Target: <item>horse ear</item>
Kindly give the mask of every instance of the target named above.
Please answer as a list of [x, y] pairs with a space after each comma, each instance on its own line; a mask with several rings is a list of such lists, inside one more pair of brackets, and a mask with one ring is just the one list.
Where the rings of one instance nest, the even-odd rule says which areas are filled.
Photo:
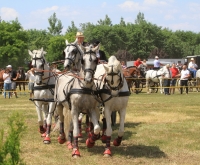
[[100, 42], [96, 47], [91, 50], [96, 51], [100, 49]]
[[65, 40], [66, 45], [70, 44], [69, 43], [68, 40]]
[[109, 70], [109, 68], [107, 64], [103, 64], [103, 66], [107, 73]]
[[75, 39], [74, 43], [75, 45], [78, 41], [77, 37], [76, 40]]
[[43, 51], [44, 56], [46, 54], [48, 53], [45, 51]]
[[30, 56], [33, 56], [33, 54], [29, 49], [28, 51]]
[[42, 53], [43, 51], [43, 46], [41, 49]]

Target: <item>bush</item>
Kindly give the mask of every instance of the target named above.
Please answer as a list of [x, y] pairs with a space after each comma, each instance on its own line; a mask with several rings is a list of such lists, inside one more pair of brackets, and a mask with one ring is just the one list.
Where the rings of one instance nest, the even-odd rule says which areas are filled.
[[[25, 162], [24, 164], [21, 158], [20, 160], [20, 141], [22, 133], [23, 132], [26, 130], [25, 122], [23, 116], [18, 113], [13, 113], [8, 119], [7, 124], [9, 128], [7, 136], [4, 136], [4, 130], [1, 130], [0, 135], [0, 165], [21, 165], [25, 164]], [[4, 138], [4, 137], [6, 137], [5, 141]]]

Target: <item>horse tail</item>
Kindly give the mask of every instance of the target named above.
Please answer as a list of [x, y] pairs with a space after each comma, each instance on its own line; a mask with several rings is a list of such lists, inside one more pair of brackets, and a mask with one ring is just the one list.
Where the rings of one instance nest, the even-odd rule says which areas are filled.
[[65, 108], [64, 108], [63, 112], [64, 118], [64, 128], [65, 136], [67, 139], [69, 135], [69, 131], [73, 131], [69, 129], [72, 129], [72, 122], [71, 111], [69, 109]]

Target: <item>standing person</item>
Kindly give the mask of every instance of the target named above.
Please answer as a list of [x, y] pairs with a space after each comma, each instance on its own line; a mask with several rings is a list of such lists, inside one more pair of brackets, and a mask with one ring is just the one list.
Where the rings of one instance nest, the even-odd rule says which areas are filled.
[[[11, 65], [8, 65], [7, 67], [10, 71], [12, 84], [11, 82], [11, 88], [12, 92], [14, 92], [16, 98], [18, 98], [16, 90], [16, 81], [20, 76], [19, 72], [18, 74], [15, 70], [13, 70]], [[12, 94], [11, 95], [12, 97]]]
[[10, 90], [11, 92], [11, 76], [9, 72], [11, 71], [7, 68], [6, 69], [4, 73], [3, 73], [4, 87], [4, 98], [6, 98], [6, 91], [8, 91], [8, 98], [10, 99], [11, 94]]
[[172, 74], [172, 78], [170, 82], [170, 86], [171, 86], [170, 90], [170, 94], [174, 94], [175, 92], [175, 87], [177, 80], [177, 79], [179, 76], [179, 72], [178, 67], [177, 69], [175, 63], [173, 63], [171, 68], [170, 69]]
[[26, 79], [30, 80], [29, 81], [28, 86], [30, 93], [30, 99], [33, 98], [33, 92], [35, 79], [34, 70], [34, 68], [31, 68], [27, 73], [27, 75]]
[[195, 78], [196, 78], [197, 66], [198, 68], [197, 64], [195, 64], [194, 58], [191, 58], [191, 60], [188, 65], [188, 70], [192, 73], [192, 77]]
[[138, 67], [141, 63], [142, 65], [142, 62], [140, 58], [137, 58], [136, 62], [135, 60], [134, 62], [134, 66]]
[[170, 69], [170, 64], [167, 64], [163, 70], [164, 74], [163, 78], [164, 76], [164, 81], [163, 85], [164, 87], [164, 91], [165, 95], [170, 95], [169, 90], [170, 85], [171, 75], [172, 75]]
[[159, 58], [158, 56], [155, 56], [154, 65], [154, 70], [159, 70], [161, 65], [162, 67], [163, 65], [164, 64], [160, 63]]
[[[107, 63], [108, 62], [105, 52], [101, 50], [98, 50], [96, 54], [97, 58], [98, 58], [99, 62], [105, 63], [106, 62]], [[95, 47], [101, 42], [97, 41], [93, 43], [94, 47]]]
[[181, 85], [180, 90], [180, 94], [184, 93], [183, 92], [183, 86], [187, 87], [186, 88], [186, 94], [188, 94], [188, 79], [190, 76], [190, 72], [191, 71], [187, 70], [187, 65], [184, 64], [182, 68], [180, 82], [180, 87]]

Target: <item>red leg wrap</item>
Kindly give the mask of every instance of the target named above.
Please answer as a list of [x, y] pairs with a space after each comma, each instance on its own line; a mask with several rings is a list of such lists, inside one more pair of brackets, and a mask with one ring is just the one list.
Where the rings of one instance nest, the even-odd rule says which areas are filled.
[[80, 153], [78, 149], [76, 148], [74, 149], [73, 149], [72, 153], [72, 157], [75, 156], [79, 156], [80, 158]]
[[106, 148], [103, 154], [106, 155], [110, 155], [111, 157], [111, 152], [110, 148]]
[[102, 141], [102, 143], [106, 143], [107, 136], [106, 135], [102, 135], [101, 139]]
[[65, 135], [63, 139], [62, 140], [61, 136], [58, 137], [58, 141], [61, 145], [62, 144], [66, 142], [66, 140]]
[[95, 144], [95, 142], [91, 142], [89, 137], [86, 141], [86, 145], [88, 148], [92, 148]]
[[43, 141], [45, 144], [49, 144], [51, 141], [50, 137], [45, 137]]
[[66, 147], [70, 150], [74, 148], [73, 147], [72, 144], [69, 140], [66, 145], [68, 146]]

